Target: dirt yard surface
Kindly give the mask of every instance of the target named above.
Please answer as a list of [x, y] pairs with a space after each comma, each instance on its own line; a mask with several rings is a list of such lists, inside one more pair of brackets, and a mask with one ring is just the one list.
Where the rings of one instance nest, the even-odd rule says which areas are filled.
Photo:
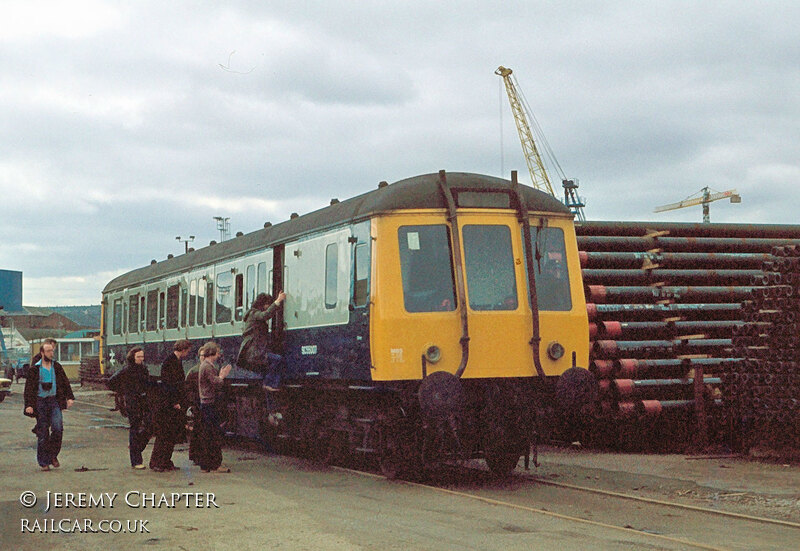
[[[542, 484], [552, 482], [797, 522], [800, 496], [800, 467], [727, 459], [597, 453], [582, 450], [549, 448], [540, 451], [541, 468], [518, 472], [507, 480], [492, 480], [485, 472], [422, 485], [388, 481], [371, 473], [361, 474], [297, 459], [266, 454], [254, 445], [233, 444], [224, 449], [225, 463], [233, 469], [231, 474], [203, 474], [188, 461], [185, 445], [178, 446], [173, 458], [181, 470], [170, 473], [131, 470], [127, 458], [127, 423], [118, 413], [108, 411], [114, 403], [106, 391], [76, 390], [77, 404], [64, 414], [65, 432], [60, 469], [40, 473], [35, 460], [35, 436], [30, 432], [33, 422], [22, 416], [22, 385], [14, 385], [13, 392], [0, 406], [0, 549], [71, 549], [276, 549], [341, 550], [428, 549], [790, 549], [800, 540], [800, 528], [727, 518]], [[147, 446], [145, 463], [153, 447]]]

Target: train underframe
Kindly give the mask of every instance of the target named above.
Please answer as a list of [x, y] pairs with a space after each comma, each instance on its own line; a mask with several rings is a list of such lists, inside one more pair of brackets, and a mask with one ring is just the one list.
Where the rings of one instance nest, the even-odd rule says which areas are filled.
[[537, 437], [537, 412], [552, 402], [551, 381], [542, 382], [536, 378], [514, 379], [458, 379], [441, 371], [442, 376], [420, 381], [382, 383], [369, 386], [342, 382], [286, 383], [277, 393], [258, 386], [229, 387], [227, 432], [259, 439], [277, 452], [298, 455], [329, 463], [373, 462], [388, 477], [413, 477], [440, 464], [483, 458], [491, 471], [498, 475], [506, 475], [515, 468], [521, 456], [527, 456]]

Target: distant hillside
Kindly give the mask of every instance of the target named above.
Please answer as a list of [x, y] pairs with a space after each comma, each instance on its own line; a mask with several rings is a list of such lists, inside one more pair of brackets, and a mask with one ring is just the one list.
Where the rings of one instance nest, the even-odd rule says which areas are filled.
[[92, 305], [88, 306], [63, 306], [47, 307], [47, 309], [60, 314], [68, 318], [83, 327], [90, 328], [99, 328], [101, 320], [101, 309], [100, 305]]

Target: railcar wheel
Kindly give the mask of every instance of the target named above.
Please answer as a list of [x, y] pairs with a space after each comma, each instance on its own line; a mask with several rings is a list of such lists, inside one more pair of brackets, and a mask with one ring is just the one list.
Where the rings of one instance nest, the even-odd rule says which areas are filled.
[[491, 472], [499, 477], [505, 477], [515, 470], [521, 456], [520, 452], [510, 452], [506, 450], [486, 450], [485, 455], [485, 460]]

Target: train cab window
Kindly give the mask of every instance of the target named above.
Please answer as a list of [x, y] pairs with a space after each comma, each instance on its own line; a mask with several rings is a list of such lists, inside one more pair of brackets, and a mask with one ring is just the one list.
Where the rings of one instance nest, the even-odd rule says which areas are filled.
[[266, 262], [259, 262], [257, 269], [257, 287], [256, 294], [263, 293], [267, 293], [267, 269]]
[[129, 331], [133, 333], [138, 332], [139, 316], [139, 293], [129, 296], [129, 316], [128, 321]]
[[369, 248], [367, 243], [361, 243], [356, 246], [355, 253], [354, 285], [353, 296], [354, 305], [357, 307], [366, 305], [368, 301], [368, 279], [370, 262], [369, 255]]
[[180, 286], [177, 284], [167, 287], [166, 308], [166, 328], [171, 329], [177, 328], [179, 324], [179, 306]]
[[338, 247], [335, 242], [326, 246], [325, 271], [325, 309], [332, 309], [336, 307], [337, 299], [338, 259]]
[[188, 313], [189, 326], [195, 326], [196, 315], [197, 305], [197, 280], [191, 280], [189, 287], [189, 315]]
[[152, 290], [147, 293], [147, 306], [146, 329], [148, 331], [153, 331], [157, 330], [158, 324], [158, 294], [159, 296], [158, 290]]
[[213, 280], [209, 279], [206, 284], [207, 297], [206, 306], [206, 324], [211, 325], [213, 321], [214, 292], [214, 284]]
[[517, 288], [515, 275], [510, 228], [504, 225], [465, 225], [462, 231], [465, 255], [465, 268], [470, 308], [474, 310], [516, 310], [518, 306]]
[[120, 335], [122, 332], [122, 316], [123, 312], [122, 299], [115, 299], [113, 303], [113, 312], [112, 335]]
[[401, 226], [398, 231], [403, 292], [405, 308], [409, 312], [455, 311], [456, 304], [452, 257], [449, 230], [446, 225], [421, 225], [419, 226]]
[[243, 317], [244, 301], [244, 274], [236, 274], [235, 283], [235, 321], [241, 321]]
[[[233, 276], [230, 271], [226, 270], [217, 275], [216, 282], [216, 322], [221, 323], [230, 322], [232, 318], [233, 296]], [[212, 293], [209, 293], [209, 302], [211, 302]]]
[[568, 311], [572, 309], [572, 304], [563, 230], [555, 227], [531, 227], [532, 250], [534, 254], [534, 267], [538, 306], [540, 310], [549, 311]]
[[256, 286], [255, 269], [255, 265], [249, 265], [246, 270], [246, 289], [245, 298], [244, 309], [247, 310], [251, 307], [256, 295]]
[[204, 280], [200, 279], [197, 283], [198, 283], [198, 287], [197, 292], [198, 292], [197, 301], [197, 326], [204, 326], [205, 306], [205, 296], [206, 288]]

